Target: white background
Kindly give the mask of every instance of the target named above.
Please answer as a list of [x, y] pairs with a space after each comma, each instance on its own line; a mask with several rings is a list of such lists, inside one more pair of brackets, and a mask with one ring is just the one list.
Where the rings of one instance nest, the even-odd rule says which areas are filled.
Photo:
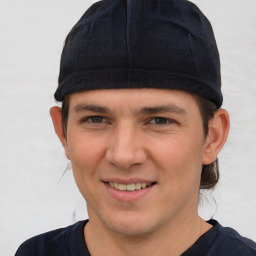
[[[53, 96], [57, 83], [59, 60], [65, 36], [71, 28], [93, 1], [83, 0], [0, 0], [0, 256], [13, 255], [19, 244], [29, 237], [48, 230], [68, 225], [87, 216], [85, 204], [76, 187], [70, 170], [60, 179], [67, 165], [61, 146], [54, 133], [48, 111], [51, 106], [55, 104]], [[237, 229], [241, 234], [256, 240], [256, 172], [255, 168], [256, 150], [256, 42], [256, 0], [196, 0], [194, 1], [212, 22], [217, 40], [221, 57], [224, 101], [223, 107], [229, 110], [231, 118], [231, 129], [229, 139], [220, 156], [221, 181], [214, 195], [217, 204], [208, 196], [210, 202], [204, 201], [200, 210], [204, 217], [209, 218], [213, 215], [224, 225]]]

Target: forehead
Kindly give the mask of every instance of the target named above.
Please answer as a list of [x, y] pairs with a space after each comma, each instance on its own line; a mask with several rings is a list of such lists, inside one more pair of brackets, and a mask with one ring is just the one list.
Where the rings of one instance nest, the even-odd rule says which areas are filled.
[[111, 89], [93, 90], [76, 93], [70, 95], [69, 102], [70, 106], [70, 110], [75, 110], [79, 104], [93, 105], [102, 106], [106, 106], [110, 110], [121, 110], [121, 109], [134, 111], [135, 112], [140, 111], [141, 108], [155, 106], [164, 106], [171, 105], [188, 111], [194, 108], [198, 108], [196, 96], [186, 92], [178, 90], [162, 89], [149, 89], [143, 88], [141, 89]]

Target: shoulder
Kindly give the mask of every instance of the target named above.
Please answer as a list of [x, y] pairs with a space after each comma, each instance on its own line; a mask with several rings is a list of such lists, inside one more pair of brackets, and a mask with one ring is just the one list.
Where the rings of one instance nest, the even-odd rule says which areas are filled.
[[256, 243], [251, 240], [240, 235], [238, 232], [231, 228], [222, 226], [215, 220], [211, 220], [207, 222], [212, 225], [212, 228], [200, 237], [186, 252], [181, 255], [184, 256], [242, 256], [240, 255], [247, 256], [256, 256]]
[[28, 256], [32, 255], [43, 256], [66, 256], [71, 255], [70, 252], [73, 242], [76, 241], [76, 243], [81, 243], [81, 246], [85, 246], [83, 238], [83, 229], [87, 221], [80, 221], [70, 226], [63, 228], [58, 229], [45, 233], [39, 235], [31, 238], [24, 242], [18, 249], [15, 256]]
[[232, 255], [236, 256], [240, 255], [251, 256], [255, 256], [256, 254], [256, 243], [253, 241], [245, 237], [241, 236], [238, 232], [231, 228], [221, 226], [217, 221], [213, 220], [209, 221], [213, 226], [217, 228], [217, 232], [215, 240], [210, 250], [214, 253], [212, 255], [224, 255]]

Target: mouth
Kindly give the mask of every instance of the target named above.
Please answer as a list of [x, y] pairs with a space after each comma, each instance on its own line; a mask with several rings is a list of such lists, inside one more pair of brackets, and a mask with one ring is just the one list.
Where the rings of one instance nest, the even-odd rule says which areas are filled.
[[131, 192], [145, 189], [150, 187], [156, 184], [156, 182], [144, 183], [146, 182], [140, 183], [135, 183], [125, 184], [113, 182], [103, 182], [112, 188], [117, 190], [127, 192]]

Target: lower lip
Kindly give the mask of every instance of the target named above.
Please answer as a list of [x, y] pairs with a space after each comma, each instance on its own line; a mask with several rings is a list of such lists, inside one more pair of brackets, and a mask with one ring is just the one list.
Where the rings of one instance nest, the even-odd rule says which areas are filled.
[[140, 190], [130, 191], [132, 192], [126, 191], [121, 191], [111, 187], [108, 184], [104, 183], [103, 183], [111, 197], [119, 201], [128, 202], [130, 202], [138, 200], [146, 195], [152, 190], [155, 185], [151, 185], [151, 186]]

